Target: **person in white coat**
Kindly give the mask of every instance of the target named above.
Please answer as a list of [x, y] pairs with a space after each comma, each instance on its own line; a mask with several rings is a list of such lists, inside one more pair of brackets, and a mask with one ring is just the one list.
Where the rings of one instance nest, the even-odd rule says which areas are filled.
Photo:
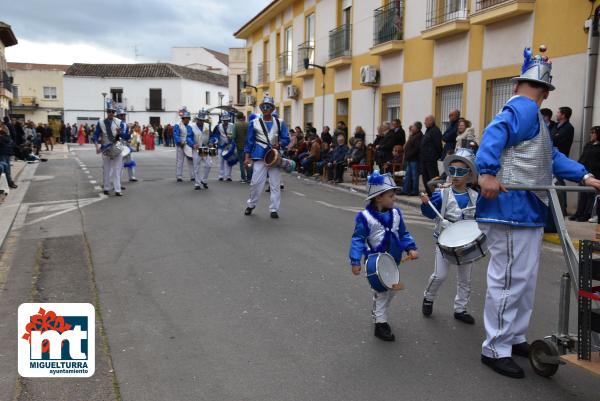
[[93, 136], [93, 141], [96, 147], [96, 154], [102, 153], [103, 167], [103, 193], [108, 196], [111, 186], [111, 180], [113, 185], [116, 196], [122, 196], [121, 179], [121, 174], [123, 166], [123, 158], [121, 153], [122, 147], [120, 143], [120, 121], [115, 116], [116, 109], [113, 102], [109, 99], [106, 105], [106, 117], [103, 121], [99, 121]]
[[232, 171], [232, 165], [229, 165], [222, 155], [222, 152], [228, 144], [232, 143], [231, 138], [231, 128], [229, 125], [230, 117], [229, 113], [223, 113], [221, 116], [221, 121], [215, 128], [212, 135], [213, 141], [216, 142], [218, 150], [219, 170], [219, 181], [232, 181], [231, 175]]
[[179, 113], [181, 117], [180, 123], [174, 125], [173, 130], [173, 135], [176, 146], [176, 176], [177, 182], [182, 182], [184, 160], [187, 160], [187, 163], [191, 178], [191, 181], [195, 181], [193, 162], [192, 157], [187, 157], [184, 150], [187, 144], [190, 148], [193, 144], [193, 131], [190, 125], [191, 114], [184, 106]]
[[[212, 159], [209, 154], [203, 154], [200, 152], [201, 148], [207, 149], [209, 142], [210, 133], [209, 118], [207, 111], [203, 109], [198, 112], [196, 120], [191, 126], [194, 133], [194, 146], [193, 159], [195, 182], [195, 189], [199, 190], [203, 187], [208, 190], [207, 180], [212, 166]], [[203, 169], [202, 175], [201, 173], [201, 169]]]

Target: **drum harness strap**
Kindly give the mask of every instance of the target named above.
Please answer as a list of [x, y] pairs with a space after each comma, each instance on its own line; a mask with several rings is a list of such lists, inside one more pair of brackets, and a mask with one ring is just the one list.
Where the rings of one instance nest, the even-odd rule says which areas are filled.
[[[269, 129], [268, 131], [266, 125], [262, 117], [261, 119], [260, 117], [259, 122], [264, 133], [266, 138], [266, 142], [261, 140], [257, 139], [257, 141], [266, 145], [270, 148], [272, 145], [269, 138]], [[274, 118], [274, 122], [276, 123], [277, 129], [277, 135], [279, 135], [281, 129], [280, 124], [280, 122], [278, 118]]]

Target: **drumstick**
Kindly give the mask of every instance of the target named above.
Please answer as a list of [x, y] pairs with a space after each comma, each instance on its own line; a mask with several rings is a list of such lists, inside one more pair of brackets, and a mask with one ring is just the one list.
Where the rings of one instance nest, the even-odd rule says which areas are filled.
[[412, 260], [412, 257], [409, 255], [405, 256], [405, 257], [401, 259], [400, 264], [404, 263], [410, 260]]
[[428, 201], [428, 204], [435, 213], [441, 220], [445, 220], [444, 218], [437, 209], [432, 203], [431, 201]]

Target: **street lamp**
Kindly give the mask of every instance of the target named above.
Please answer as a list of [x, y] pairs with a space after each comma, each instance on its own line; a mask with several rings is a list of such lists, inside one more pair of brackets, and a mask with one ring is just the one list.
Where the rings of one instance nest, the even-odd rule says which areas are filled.
[[323, 78], [322, 83], [322, 91], [323, 89], [322, 98], [322, 126], [325, 126], [324, 118], [325, 102], [325, 81], [326, 67], [324, 66], [319, 65], [311, 63], [310, 62], [309, 57], [308, 59], [307, 57], [303, 59], [303, 62], [305, 70], [312, 66], [320, 69], [322, 73]]
[[220, 92], [218, 92], [219, 102], [219, 106], [222, 106], [222, 100], [224, 96], [224, 93]]
[[103, 100], [103, 118], [106, 118], [106, 101], [105, 101], [107, 94], [106, 92], [102, 92]]

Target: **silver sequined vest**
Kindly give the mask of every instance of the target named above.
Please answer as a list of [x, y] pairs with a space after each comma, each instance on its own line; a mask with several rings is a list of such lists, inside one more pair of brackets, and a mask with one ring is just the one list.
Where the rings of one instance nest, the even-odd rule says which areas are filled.
[[[497, 179], [503, 184], [534, 185], [552, 185], [552, 166], [553, 162], [552, 157], [552, 144], [550, 136], [541, 114], [538, 113], [540, 132], [532, 139], [521, 142], [516, 145], [504, 149], [500, 159], [501, 167], [497, 175]], [[547, 205], [549, 204], [546, 192], [533, 192], [539, 199]]]

